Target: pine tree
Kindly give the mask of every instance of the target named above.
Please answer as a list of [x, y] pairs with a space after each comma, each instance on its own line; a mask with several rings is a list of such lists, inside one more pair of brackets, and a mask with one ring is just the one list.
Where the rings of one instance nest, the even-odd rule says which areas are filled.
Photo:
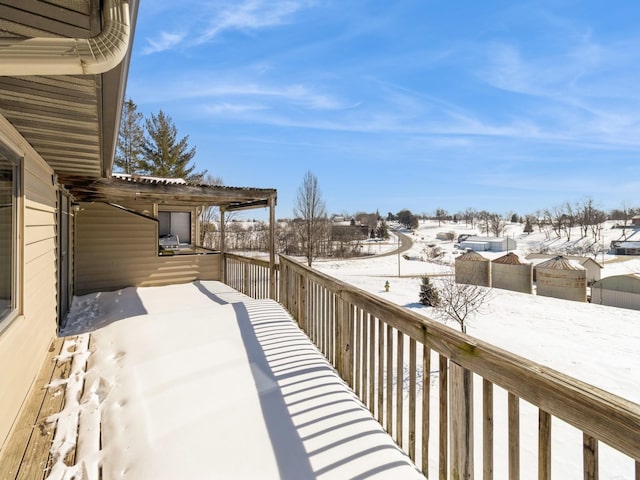
[[529, 218], [526, 218], [525, 226], [524, 227], [523, 231], [528, 234], [532, 232], [533, 232], [533, 228], [531, 222]]
[[207, 172], [194, 172], [196, 165], [190, 165], [190, 161], [195, 155], [196, 151], [195, 147], [188, 148], [188, 135], [177, 141], [177, 129], [170, 117], [161, 110], [157, 115], [151, 114], [151, 118], [145, 120], [147, 133], [142, 144], [143, 159], [140, 163], [142, 169], [146, 174], [163, 177], [182, 178], [188, 181], [199, 183]]
[[419, 300], [422, 305], [435, 307], [439, 305], [440, 301], [438, 292], [436, 288], [432, 285], [428, 276], [422, 276], [422, 282], [420, 288]]
[[388, 227], [385, 221], [383, 220], [382, 220], [379, 225], [377, 229], [377, 237], [381, 239], [387, 239], [389, 238]]
[[124, 173], [132, 174], [140, 172], [140, 162], [142, 154], [142, 145], [144, 138], [144, 131], [141, 122], [143, 115], [137, 111], [137, 105], [130, 99], [123, 104], [121, 115], [120, 127], [118, 135], [118, 141], [114, 161], [115, 168]]

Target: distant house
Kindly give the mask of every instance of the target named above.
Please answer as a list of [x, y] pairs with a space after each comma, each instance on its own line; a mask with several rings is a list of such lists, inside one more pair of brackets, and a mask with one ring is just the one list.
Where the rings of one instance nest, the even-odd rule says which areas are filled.
[[470, 249], [476, 251], [484, 251], [499, 252], [511, 250], [515, 250], [517, 247], [517, 242], [513, 239], [509, 237], [492, 237], [470, 236], [459, 243], [459, 249]]
[[640, 227], [640, 215], [638, 215], [633, 217], [632, 216], [631, 223], [634, 226]]
[[331, 225], [331, 239], [335, 241], [342, 241], [365, 240], [369, 237], [369, 230], [367, 225]]
[[593, 284], [591, 288], [591, 303], [631, 309], [640, 310], [640, 274], [627, 274], [607, 277]]
[[451, 241], [455, 239], [455, 232], [451, 231], [447, 231], [445, 232], [438, 232], [436, 235], [436, 239], [446, 241]]
[[[603, 267], [599, 262], [590, 257], [580, 256], [563, 256], [566, 258], [579, 264], [586, 269], [587, 281], [589, 285], [601, 278], [601, 271]], [[557, 256], [554, 254], [549, 254], [531, 253], [524, 258], [532, 262], [534, 266]], [[534, 269], [534, 282], [536, 279]]]
[[610, 247], [611, 252], [616, 255], [640, 255], [640, 241], [612, 241]]

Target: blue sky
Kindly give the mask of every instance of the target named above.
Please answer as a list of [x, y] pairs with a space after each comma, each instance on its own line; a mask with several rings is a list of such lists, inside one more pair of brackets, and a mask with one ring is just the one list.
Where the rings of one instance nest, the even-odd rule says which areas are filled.
[[419, 0], [379, 1], [299, 0], [149, 0], [141, 2], [127, 92], [144, 115], [164, 110], [197, 150], [196, 166], [222, 178], [226, 185], [278, 188], [278, 217], [291, 217], [296, 192], [307, 169], [317, 176], [329, 213], [366, 211], [395, 212], [406, 207], [417, 214], [443, 208], [452, 213], [471, 207], [501, 213], [513, 211], [524, 214], [589, 197], [603, 210], [640, 204], [640, 1], [441, 1]]

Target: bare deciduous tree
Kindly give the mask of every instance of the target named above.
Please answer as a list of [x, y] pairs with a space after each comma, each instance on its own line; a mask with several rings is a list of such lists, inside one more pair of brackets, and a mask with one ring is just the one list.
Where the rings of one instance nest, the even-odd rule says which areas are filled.
[[454, 320], [460, 327], [462, 332], [466, 334], [466, 321], [471, 314], [481, 311], [490, 297], [491, 290], [489, 288], [471, 284], [466, 284], [456, 283], [455, 277], [446, 277], [440, 282], [438, 291], [439, 297], [439, 303], [437, 310], [443, 318]]
[[313, 258], [322, 242], [326, 240], [328, 217], [327, 219], [326, 206], [319, 189], [317, 177], [311, 171], [307, 171], [303, 179], [303, 183], [298, 190], [294, 206], [294, 216], [302, 221], [303, 225], [301, 233], [303, 246], [307, 259], [308, 266], [311, 266]]
[[[200, 245], [209, 248], [213, 248], [213, 232], [216, 230], [215, 223], [218, 219], [218, 208], [210, 205], [204, 205], [199, 215], [200, 231]], [[202, 180], [202, 185], [223, 185], [222, 177], [215, 177], [207, 173]]]

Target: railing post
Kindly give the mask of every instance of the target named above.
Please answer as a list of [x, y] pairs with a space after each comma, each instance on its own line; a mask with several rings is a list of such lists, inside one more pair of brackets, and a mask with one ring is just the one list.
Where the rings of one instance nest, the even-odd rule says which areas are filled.
[[281, 257], [280, 262], [280, 267], [279, 290], [279, 301], [284, 307], [288, 309], [288, 299], [286, 294], [287, 290], [288, 276], [288, 260], [283, 260]]
[[220, 266], [221, 270], [220, 275], [223, 283], [227, 284], [226, 261], [226, 248], [225, 235], [226, 237], [225, 228], [225, 208], [220, 206], [220, 248], [222, 259]]
[[275, 210], [276, 198], [272, 196], [269, 200], [270, 217], [269, 228], [269, 298], [275, 300], [276, 298], [276, 275], [275, 252], [275, 239], [276, 221]]
[[250, 264], [248, 263], [244, 263], [243, 266], [243, 287], [244, 291], [242, 292], [246, 295], [250, 295]]
[[472, 480], [474, 475], [473, 468], [473, 379], [472, 372], [450, 361], [450, 426], [451, 448], [451, 479], [456, 480]]
[[297, 291], [298, 317], [298, 324], [301, 329], [306, 332], [306, 281], [306, 277], [302, 273], [299, 277], [299, 281]]
[[351, 307], [350, 303], [337, 296], [337, 302], [336, 309], [337, 319], [336, 326], [337, 330], [336, 334], [337, 344], [337, 356], [336, 360], [338, 371], [347, 384], [351, 387], [353, 378], [352, 371], [351, 324]]

